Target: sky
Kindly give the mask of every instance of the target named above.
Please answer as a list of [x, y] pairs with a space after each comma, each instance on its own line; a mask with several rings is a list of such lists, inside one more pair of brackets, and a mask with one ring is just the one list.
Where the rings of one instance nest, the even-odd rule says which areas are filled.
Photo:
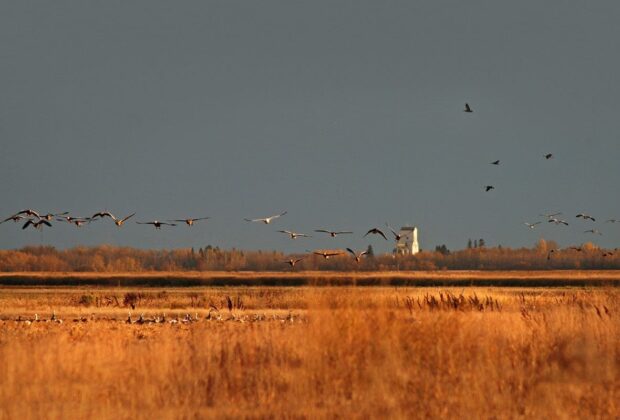
[[[532, 246], [540, 237], [566, 245], [592, 241], [604, 247], [619, 247], [620, 225], [603, 221], [620, 217], [619, 181], [620, 71], [620, 3], [616, 1], [393, 1], [337, 0], [289, 1], [57, 1], [0, 2], [0, 215], [6, 217], [24, 208], [86, 216], [105, 209], [119, 216], [138, 212], [130, 222], [211, 216], [208, 222], [159, 230], [129, 222], [121, 230], [106, 220], [79, 229], [61, 222], [40, 232], [9, 222], [0, 225], [0, 249], [42, 244], [63, 247], [104, 244], [153, 248], [213, 246], [302, 252], [306, 249], [373, 246], [379, 252], [392, 250], [392, 242], [362, 236], [370, 227], [417, 225], [423, 250], [445, 243], [451, 249], [465, 248], [468, 239], [484, 238], [488, 246]], [[283, 228], [308, 233], [321, 228], [353, 230], [355, 235], [334, 239], [317, 236], [293, 241], [276, 231]], [[542, 224], [532, 231], [522, 224], [544, 219], [538, 214], [561, 210], [570, 227]], [[265, 217], [286, 210], [288, 214], [270, 225], [246, 223], [243, 218]], [[598, 218], [596, 223], [574, 218], [581, 211]], [[584, 234], [593, 227], [604, 235]], [[475, 112], [462, 112], [466, 101]], [[500, 166], [488, 164], [500, 158]]]

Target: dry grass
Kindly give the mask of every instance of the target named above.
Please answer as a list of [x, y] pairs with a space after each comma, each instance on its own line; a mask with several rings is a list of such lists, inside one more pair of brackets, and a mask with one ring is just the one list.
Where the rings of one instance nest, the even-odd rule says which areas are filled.
[[[0, 397], [0, 418], [128, 418], [259, 417], [534, 418], [618, 418], [620, 412], [620, 292], [616, 289], [579, 290], [559, 289], [265, 288], [204, 288], [137, 291], [109, 289], [3, 289], [0, 294]], [[123, 297], [128, 292], [145, 293], [136, 310], [147, 315], [198, 312], [201, 321], [185, 324], [126, 324], [127, 308], [115, 304], [87, 306], [79, 301], [82, 295]], [[36, 312], [48, 318], [53, 309], [65, 322], [15, 322], [16, 315], [31, 317]], [[94, 313], [94, 321], [72, 323], [72, 318]], [[229, 311], [227, 296], [235, 303]], [[206, 320], [207, 313], [218, 314]]]

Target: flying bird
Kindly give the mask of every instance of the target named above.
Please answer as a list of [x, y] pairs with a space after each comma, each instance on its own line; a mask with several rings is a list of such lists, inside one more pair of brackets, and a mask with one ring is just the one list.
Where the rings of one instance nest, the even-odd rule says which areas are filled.
[[23, 215], [30, 217], [35, 217], [39, 219], [41, 218], [39, 214], [39, 213], [34, 210], [30, 209], [26, 209], [16, 213], [14, 216]]
[[18, 215], [13, 215], [1, 221], [0, 224], [5, 222], [10, 221], [17, 222], [27, 218], [26, 216]]
[[292, 268], [298, 263], [304, 259], [306, 258], [304, 257], [297, 259], [290, 259], [286, 261], [284, 261], [285, 264], [289, 264], [291, 267]]
[[473, 111], [468, 103], [465, 103], [465, 107], [464, 112], [470, 113], [474, 112]]
[[496, 160], [490, 163], [490, 164], [494, 165], [498, 165], [500, 164], [500, 160]]
[[553, 218], [562, 214], [561, 212], [555, 212], [557, 213], [544, 214], [540, 214], [540, 216], [546, 217], [549, 218]]
[[315, 230], [315, 232], [323, 233], [327, 233], [328, 234], [332, 237], [336, 237], [337, 235], [344, 234], [353, 234], [353, 232], [349, 231], [332, 231], [320, 229], [319, 230]]
[[129, 219], [133, 217], [136, 213], [135, 212], [131, 214], [122, 219], [116, 219], [115, 217], [114, 221], [115, 225], [119, 227], [123, 226], [124, 223]]
[[102, 219], [106, 217], [108, 217], [113, 220], [117, 220], [116, 219], [114, 215], [107, 211], [101, 211], [96, 213], [92, 216], [90, 218], [91, 221], [95, 220], [96, 218], [100, 218]]
[[602, 234], [599, 230], [595, 229], [592, 229], [584, 231], [584, 233], [590, 233], [595, 234], [602, 235]]
[[487, 185], [486, 187], [485, 185], [485, 192], [489, 192], [491, 190], [495, 189], [495, 187], [491, 185]]
[[533, 229], [538, 225], [542, 223], [542, 222], [539, 221], [539, 222], [532, 223], [524, 222], [524, 226], [525, 224], [528, 228]]
[[307, 252], [312, 252], [313, 254], [321, 256], [325, 259], [329, 259], [331, 257], [342, 255], [342, 252], [338, 252], [320, 251], [309, 251]]
[[311, 237], [311, 236], [306, 234], [294, 232], [286, 230], [278, 230], [278, 232], [287, 234], [289, 235], [291, 239], [295, 239], [299, 237]]
[[194, 218], [180, 219], [168, 220], [171, 222], [182, 222], [189, 226], [193, 226], [195, 221], [206, 220], [211, 218], [209, 217], [203, 217], [199, 218]]
[[51, 214], [53, 213], [48, 213], [42, 216], [41, 217], [41, 218], [51, 221], [55, 218], [53, 217], [59, 217], [67, 215], [70, 212], [61, 212], [63, 213], [59, 213]]
[[616, 219], [610, 219], [605, 222], [607, 223], [616, 223], [620, 222], [620, 220]]
[[368, 254], [368, 251], [365, 251], [361, 252], [358, 254], [350, 248], [346, 248], [347, 251], [352, 254], [356, 262], [359, 263], [364, 255]]
[[553, 158], [553, 154], [551, 153], [547, 153], [549, 154], [545, 154], [544, 156], [546, 160], [548, 160], [552, 158]]
[[364, 236], [365, 237], [370, 234], [374, 234], [382, 236], [386, 241], [387, 239], [387, 238], [383, 232], [379, 229], [377, 228], [373, 228], [369, 230], [368, 231]]
[[386, 225], [388, 228], [392, 233], [394, 235], [395, 241], [399, 241], [403, 238], [409, 235], [409, 233], [408, 233], [401, 235], [395, 232], [395, 231], [386, 221]]
[[176, 226], [176, 224], [170, 223], [162, 222], [155, 220], [156, 221], [146, 222], [135, 222], [138, 224], [148, 225], [152, 225], [156, 228], [154, 229], [160, 230], [162, 225], [163, 227], [164, 225], [169, 226]]
[[36, 222], [31, 219], [28, 219], [24, 225], [23, 224], [22, 229], [26, 229], [29, 226], [33, 226], [34, 228], [41, 229], [43, 224], [47, 226], [50, 227], [53, 225], [50, 222], [44, 219], [41, 219], [37, 221]]
[[280, 214], [268, 217], [263, 218], [249, 219], [245, 218], [244, 220], [248, 222], [261, 222], [266, 224], [270, 224], [272, 220], [283, 216], [287, 214], [287, 211], [285, 211], [281, 213]]
[[590, 219], [588, 220], [596, 221], [595, 218], [592, 217], [587, 214], [583, 213], [579, 213], [579, 214], [575, 216], [578, 218], [584, 218], [582, 219], [586, 220]]
[[558, 219], [553, 217], [554, 218], [549, 218], [548, 222], [551, 223], [553, 223], [557, 225], [564, 224], [562, 225], [568, 226], [569, 224], [569, 223], [563, 220]]

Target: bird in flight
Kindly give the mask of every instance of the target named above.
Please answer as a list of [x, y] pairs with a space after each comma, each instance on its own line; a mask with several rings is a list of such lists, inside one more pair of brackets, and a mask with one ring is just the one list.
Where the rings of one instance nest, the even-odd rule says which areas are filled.
[[533, 229], [538, 225], [542, 223], [542, 222], [539, 221], [539, 222], [532, 223], [524, 222], [524, 226], [525, 224], [528, 228]]
[[616, 219], [610, 219], [605, 222], [607, 223], [616, 223], [620, 222], [620, 220]]
[[209, 217], [202, 217], [200, 218], [195, 218], [179, 219], [167, 220], [170, 222], [182, 222], [184, 223], [188, 226], [193, 226], [195, 221], [206, 220], [211, 218]]
[[41, 219], [37, 221], [36, 222], [31, 219], [28, 219], [24, 225], [23, 224], [22, 229], [25, 229], [29, 227], [27, 226], [33, 226], [34, 228], [41, 229], [43, 225], [50, 227], [53, 225], [48, 221], [44, 219]]
[[290, 259], [286, 261], [284, 261], [285, 264], [289, 264], [292, 269], [297, 263], [298, 263], [304, 259], [306, 257], [301, 257], [303, 258], [295, 259]]
[[27, 210], [23, 210], [15, 214], [14, 216], [24, 215], [30, 217], [35, 217], [38, 219], [42, 218], [41, 217], [37, 211], [30, 209], [25, 209]]
[[557, 213], [541, 214], [539, 215], [545, 217], [549, 218], [553, 218], [562, 214], [561, 212], [555, 212]]
[[495, 187], [491, 185], [487, 185], [486, 187], [485, 185], [485, 192], [489, 192], [491, 190], [495, 189]]
[[336, 237], [337, 235], [344, 234], [353, 234], [353, 232], [349, 231], [332, 231], [321, 229], [317, 229], [319, 230], [315, 230], [315, 232], [323, 233], [327, 233], [328, 234], [332, 237]]
[[554, 223], [554, 224], [558, 225], [562, 224], [567, 226], [570, 224], [566, 222], [566, 221], [558, 219], [553, 217], [554, 218], [549, 218], [548, 222], [550, 223]]
[[368, 251], [364, 251], [359, 253], [357, 253], [350, 248], [346, 248], [347, 251], [351, 254], [352, 254], [356, 262], [359, 263], [364, 255], [368, 254]]
[[122, 219], [113, 218], [115, 219], [113, 219], [116, 226], [120, 227], [129, 219], [133, 217], [136, 213], [135, 212], [131, 214]]
[[390, 231], [391, 231], [394, 236], [394, 237], [397, 242], [401, 240], [403, 238], [408, 236], [410, 234], [408, 233], [401, 235], [397, 233], [396, 232], [386, 221], [386, 225]]
[[496, 160], [490, 163], [490, 164], [494, 165], [498, 165], [500, 164], [500, 160]]
[[115, 216], [109, 212], [107, 211], [101, 211], [94, 214], [94, 215], [90, 217], [91, 222], [92, 221], [98, 218], [104, 219], [102, 218], [108, 217], [112, 219], [112, 220], [116, 220]]
[[465, 103], [465, 107], [464, 112], [470, 113], [474, 112], [473, 111], [468, 103]]
[[270, 224], [272, 220], [283, 216], [287, 214], [287, 211], [285, 211], [281, 213], [280, 214], [268, 217], [263, 218], [249, 219], [245, 218], [244, 220], [248, 222], [261, 222], [266, 224]]
[[57, 219], [57, 221], [64, 221], [68, 223], [73, 224], [77, 227], [81, 227], [84, 223], [91, 222], [89, 218], [76, 217], [68, 216], [61, 216], [63, 217]]
[[325, 259], [329, 259], [331, 257], [342, 255], [342, 252], [338, 252], [320, 251], [309, 251], [307, 252], [312, 252], [313, 254], [321, 256]]
[[552, 158], [553, 158], [553, 154], [551, 153], [547, 153], [549, 154], [545, 154], [544, 156], [546, 160], [548, 160]]
[[69, 214], [69, 212], [63, 212], [61, 213], [55, 213], [57, 214], [48, 213], [42, 216], [41, 217], [41, 218], [51, 221], [55, 218], [53, 217], [60, 217]]
[[294, 232], [286, 230], [278, 230], [278, 232], [287, 234], [289, 235], [291, 239], [295, 239], [299, 237], [311, 237], [311, 236], [306, 234]]
[[1, 221], [0, 224], [5, 222], [10, 221], [17, 222], [21, 220], [26, 219], [26, 216], [18, 215], [13, 215]]
[[370, 234], [374, 234], [382, 236], [386, 241], [387, 239], [387, 238], [383, 232], [380, 229], [376, 228], [371, 228], [373, 229], [368, 230], [366, 234], [363, 236], [365, 237]]
[[595, 234], [602, 235], [602, 234], [599, 230], [595, 229], [592, 229], [584, 231], [584, 233], [590, 233]]
[[152, 225], [156, 228], [154, 229], [160, 230], [162, 225], [163, 227], [164, 225], [169, 226], [176, 226], [176, 224], [164, 222], [162, 222], [155, 220], [156, 221], [146, 222], [136, 222], [137, 224]]
[[575, 216], [578, 218], [583, 218], [585, 220], [589, 220], [596, 221], [595, 218], [592, 217], [587, 214], [583, 213], [579, 213], [579, 214]]

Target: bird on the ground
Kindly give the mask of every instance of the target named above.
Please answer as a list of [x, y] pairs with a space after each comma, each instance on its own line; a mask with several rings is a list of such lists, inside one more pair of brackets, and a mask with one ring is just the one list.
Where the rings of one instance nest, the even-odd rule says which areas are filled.
[[465, 107], [464, 112], [470, 113], [474, 112], [473, 111], [468, 103], [465, 103]]
[[248, 222], [261, 222], [265, 224], [270, 224], [272, 220], [283, 216], [287, 214], [287, 211], [285, 211], [281, 213], [273, 216], [263, 218], [249, 219], [245, 218], [244, 220]]
[[498, 165], [500, 164], [500, 160], [496, 160], [492, 162], [489, 163], [493, 165]]
[[380, 235], [381, 236], [386, 240], [387, 240], [387, 238], [383, 232], [380, 229], [376, 228], [370, 228], [364, 236], [365, 237], [370, 234]]
[[337, 235], [346, 234], [353, 234], [353, 232], [349, 231], [331, 231], [322, 229], [318, 229], [313, 231], [321, 233], [326, 233], [330, 235], [332, 237], [336, 237]]
[[489, 192], [491, 190], [495, 189], [495, 187], [491, 185], [487, 185], [486, 187], [485, 185], [485, 192]]
[[525, 224], [528, 228], [533, 229], [538, 225], [542, 223], [542, 222], [539, 221], [539, 222], [532, 223], [524, 222], [524, 226]]
[[129, 219], [133, 217], [136, 213], [135, 212], [131, 214], [122, 219], [118, 219], [114, 218], [114, 222], [116, 226], [120, 227]]
[[595, 229], [592, 229], [584, 231], [584, 233], [590, 233], [599, 235], [603, 235], [602, 234], [599, 230]]
[[290, 238], [294, 240], [295, 239], [299, 237], [306, 237], [308, 238], [312, 236], [306, 234], [300, 233], [295, 232], [286, 230], [278, 230], [278, 232], [286, 234], [290, 236]]
[[205, 220], [210, 219], [210, 217], [203, 217], [199, 218], [195, 218], [177, 219], [169, 220], [167, 221], [174, 222], [182, 222], [186, 224], [188, 226], [193, 226], [196, 221]]
[[403, 234], [403, 235], [396, 233], [396, 232], [386, 221], [386, 227], [391, 231], [394, 236], [394, 237], [397, 242], [401, 240], [403, 238], [409, 235], [409, 233]]
[[35, 222], [33, 219], [28, 219], [24, 225], [23, 224], [22, 229], [25, 229], [31, 226], [38, 229], [42, 229], [42, 225], [46, 225], [46, 226], [50, 227], [53, 225], [45, 219], [41, 219]]
[[553, 154], [551, 153], [547, 153], [549, 154], [545, 154], [544, 156], [546, 160], [548, 160], [552, 158], [553, 158]]
[[585, 220], [589, 220], [596, 221], [596, 219], [587, 214], [583, 213], [579, 213], [579, 214], [575, 216], [578, 218], [583, 218]]
[[169, 223], [165, 222], [161, 222], [156, 220], [155, 221], [147, 222], [136, 222], [137, 224], [148, 225], [152, 225], [156, 228], [155, 229], [161, 230], [161, 226], [176, 226], [176, 224]]
[[351, 254], [352, 254], [356, 262], [359, 263], [364, 255], [368, 254], [368, 251], [363, 251], [359, 253], [357, 253], [353, 250], [350, 248], [346, 248], [347, 251]]
[[563, 220], [562, 220], [555, 218], [549, 218], [548, 222], [551, 223], [553, 223], [557, 225], [564, 224], [562, 225], [568, 226], [569, 224], [569, 223]]
[[294, 259], [290, 259], [286, 261], [284, 261], [285, 264], [289, 264], [291, 267], [292, 268], [298, 263], [304, 259], [306, 257], [301, 257], [303, 258]]
[[325, 259], [328, 259], [332, 257], [342, 255], [342, 252], [338, 252], [320, 251], [309, 251], [307, 252], [312, 252], [313, 254], [321, 256]]

